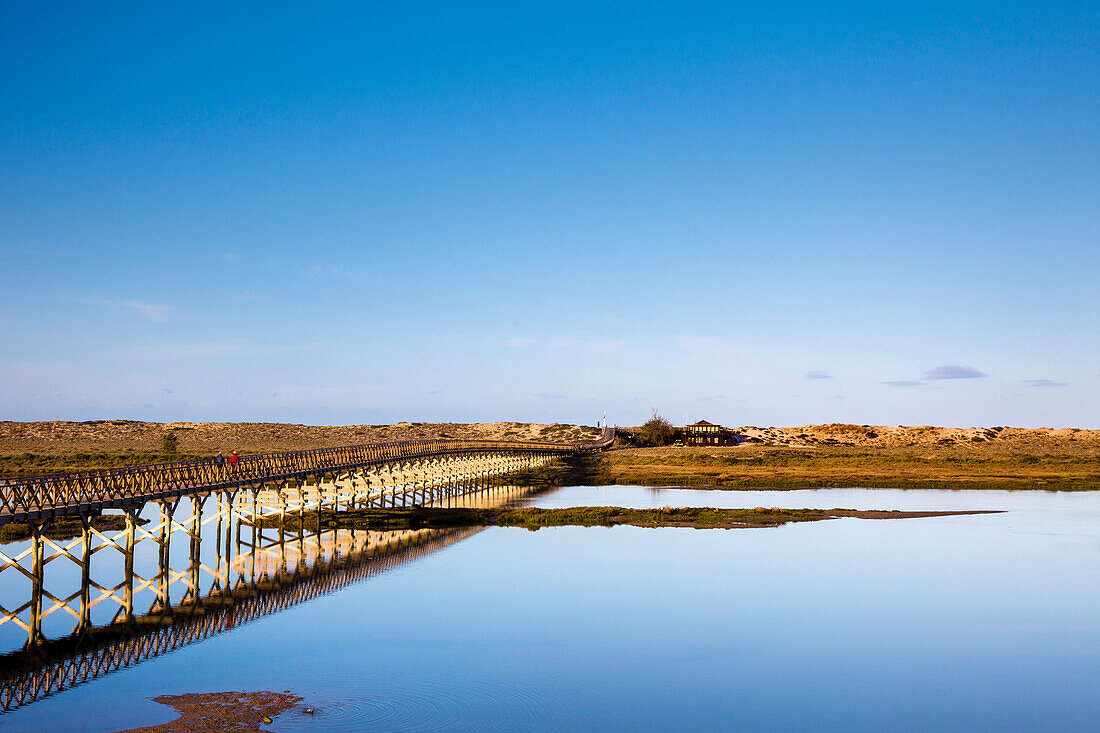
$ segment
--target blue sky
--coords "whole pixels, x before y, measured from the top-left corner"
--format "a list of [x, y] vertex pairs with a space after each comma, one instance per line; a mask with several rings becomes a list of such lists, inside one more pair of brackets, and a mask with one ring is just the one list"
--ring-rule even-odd
[[0, 13], [0, 419], [267, 420], [333, 424], [410, 420], [594, 422], [605, 408], [612, 423], [635, 424], [656, 407], [672, 418], [765, 426], [827, 422], [1100, 427], [1100, 13], [1094, 4], [606, 4], [248, 3], [183, 6], [3, 2]]

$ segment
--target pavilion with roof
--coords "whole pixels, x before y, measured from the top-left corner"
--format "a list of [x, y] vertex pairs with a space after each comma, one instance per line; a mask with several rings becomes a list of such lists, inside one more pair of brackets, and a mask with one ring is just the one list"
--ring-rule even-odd
[[701, 446], [719, 446], [738, 445], [737, 435], [730, 429], [709, 422], [705, 420], [701, 420], [686, 426], [682, 430], [682, 437], [684, 445]]

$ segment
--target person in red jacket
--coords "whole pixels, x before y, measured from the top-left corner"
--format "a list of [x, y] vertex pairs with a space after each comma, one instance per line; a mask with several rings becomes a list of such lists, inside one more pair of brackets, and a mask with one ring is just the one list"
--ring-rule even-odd
[[237, 468], [240, 460], [237, 452], [235, 450], [231, 455], [229, 459], [230, 470], [234, 472]]

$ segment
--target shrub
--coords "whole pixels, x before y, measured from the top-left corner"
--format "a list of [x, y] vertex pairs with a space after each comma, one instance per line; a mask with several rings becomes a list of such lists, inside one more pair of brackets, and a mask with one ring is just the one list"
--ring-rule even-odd
[[670, 421], [660, 415], [658, 411], [654, 408], [651, 418], [638, 429], [636, 438], [639, 445], [648, 446], [664, 446], [672, 443], [675, 433]]

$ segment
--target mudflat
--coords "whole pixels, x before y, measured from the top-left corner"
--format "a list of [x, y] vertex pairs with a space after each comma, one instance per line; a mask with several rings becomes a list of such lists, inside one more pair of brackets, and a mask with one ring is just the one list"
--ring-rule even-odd
[[246, 692], [191, 693], [178, 695], [164, 695], [154, 698], [153, 701], [175, 708], [181, 716], [167, 723], [128, 730], [122, 733], [259, 733], [264, 730], [263, 725], [272, 723], [273, 719], [302, 701], [301, 697], [287, 692], [252, 691]]

